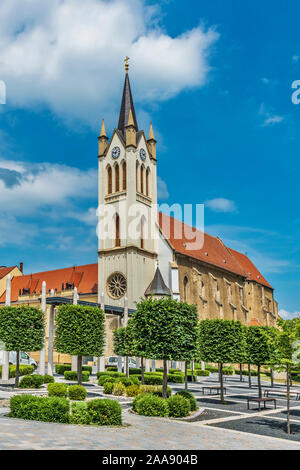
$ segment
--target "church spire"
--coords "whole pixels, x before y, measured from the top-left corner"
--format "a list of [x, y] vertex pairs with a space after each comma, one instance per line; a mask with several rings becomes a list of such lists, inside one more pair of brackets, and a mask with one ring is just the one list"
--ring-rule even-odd
[[131, 90], [128, 72], [128, 58], [126, 58], [125, 68], [126, 72], [123, 93], [121, 106], [119, 118], [118, 128], [122, 133], [125, 138], [126, 129], [129, 119], [130, 110], [131, 110], [133, 122], [137, 132], [138, 131], [138, 127], [135, 112], [133, 100]]

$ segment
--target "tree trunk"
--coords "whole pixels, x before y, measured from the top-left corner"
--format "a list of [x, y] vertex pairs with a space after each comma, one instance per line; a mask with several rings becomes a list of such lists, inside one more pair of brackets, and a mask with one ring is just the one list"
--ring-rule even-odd
[[167, 367], [167, 361], [165, 358], [163, 361], [163, 370], [164, 368], [163, 377], [163, 390], [162, 394], [163, 398], [167, 398], [167, 376], [168, 372]]
[[271, 386], [273, 389], [274, 385], [274, 373], [273, 369], [270, 369], [270, 374]]
[[243, 380], [242, 369], [242, 365], [240, 362], [240, 382], [244, 381]]
[[82, 355], [78, 355], [77, 362], [77, 380], [79, 385], [82, 385]]
[[221, 403], [223, 404], [225, 403], [224, 396], [224, 392], [223, 375], [223, 365], [221, 362], [219, 365], [220, 384], [221, 390]]
[[251, 378], [251, 366], [252, 365], [248, 364], [248, 384], [250, 389], [252, 387]]
[[260, 374], [261, 372], [260, 370], [261, 366], [259, 365], [257, 366], [258, 376], [258, 395], [259, 393], [258, 397], [261, 398], [262, 398], [262, 393], [261, 382], [261, 378]]
[[187, 366], [188, 364], [186, 360], [185, 362], [185, 390], [189, 389], [188, 388], [187, 372]]
[[290, 434], [290, 378], [289, 365], [286, 366], [287, 380], [287, 433]]
[[141, 357], [141, 384], [144, 385], [144, 359], [145, 358]]
[[191, 381], [193, 384], [194, 380], [194, 362], [192, 359], [191, 364]]
[[17, 389], [19, 382], [19, 377], [20, 361], [20, 351], [17, 351], [16, 354], [16, 371], [15, 382], [15, 386]]
[[129, 377], [130, 376], [129, 371], [129, 360], [128, 356], [125, 356], [125, 361], [123, 362], [125, 362], [124, 366], [125, 366], [126, 377]]

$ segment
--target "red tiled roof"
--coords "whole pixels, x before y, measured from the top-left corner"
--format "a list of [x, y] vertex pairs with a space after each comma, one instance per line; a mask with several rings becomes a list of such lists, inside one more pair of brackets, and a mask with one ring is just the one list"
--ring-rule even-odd
[[[204, 233], [165, 214], [159, 213], [159, 225], [163, 233], [177, 252], [200, 260], [206, 263], [213, 265], [242, 276], [247, 279], [252, 280], [267, 287], [272, 288], [248, 257], [230, 248], [226, 247], [220, 239]], [[196, 233], [203, 238], [203, 246], [195, 250], [188, 246], [195, 239]]]
[[16, 266], [12, 266], [14, 267], [0, 267], [0, 279], [2, 279], [13, 270]]
[[[66, 287], [66, 283], [73, 284], [78, 288], [78, 293], [81, 294], [97, 293], [98, 289], [98, 263], [87, 265], [42, 272], [29, 275], [14, 277], [12, 281], [12, 285], [11, 298], [12, 302], [18, 301], [19, 291], [25, 289], [30, 289], [30, 294], [37, 293], [37, 294], [41, 293], [42, 286], [42, 282], [45, 281], [47, 290], [57, 289], [58, 292], [61, 292], [63, 283]], [[5, 292], [0, 299], [0, 303], [5, 301]]]
[[271, 285], [266, 280], [256, 267], [247, 256], [237, 251], [230, 248], [228, 248], [228, 249], [232, 255], [237, 261], [241, 266], [245, 272], [247, 280], [250, 280], [255, 281], [260, 284], [272, 289]]

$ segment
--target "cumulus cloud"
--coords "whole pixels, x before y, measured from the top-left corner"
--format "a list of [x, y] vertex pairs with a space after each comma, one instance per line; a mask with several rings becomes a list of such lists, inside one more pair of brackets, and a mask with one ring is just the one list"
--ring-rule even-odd
[[263, 117], [263, 121], [261, 125], [263, 127], [271, 126], [282, 122], [285, 118], [283, 116], [272, 113], [266, 109], [266, 108], [264, 104], [263, 103], [260, 107], [259, 114]]
[[50, 108], [53, 112], [66, 119], [78, 118], [94, 125], [100, 116], [110, 116], [117, 108], [115, 90], [119, 89], [124, 71], [122, 64], [123, 59], [127, 54], [131, 59], [134, 81], [135, 96], [138, 101], [156, 101], [168, 99], [184, 89], [203, 85], [207, 80], [210, 68], [209, 59], [211, 48], [218, 38], [218, 33], [212, 28], [206, 29], [201, 25], [173, 38], [160, 28], [158, 16], [159, 8], [148, 7], [143, 0], [54, 0], [48, 3], [37, 0], [23, 0], [21, 9], [18, 0], [2, 0], [1, 5], [0, 30], [0, 48], [1, 52], [0, 73], [7, 86], [7, 102], [15, 106], [30, 107], [41, 104]]
[[205, 206], [214, 211], [219, 212], [235, 212], [236, 210], [236, 206], [234, 202], [234, 201], [228, 199], [222, 198], [217, 198], [205, 201]]
[[280, 310], [279, 311], [279, 316], [284, 319], [293, 319], [299, 317], [300, 317], [300, 311], [298, 311], [291, 313], [283, 309], [282, 309]]

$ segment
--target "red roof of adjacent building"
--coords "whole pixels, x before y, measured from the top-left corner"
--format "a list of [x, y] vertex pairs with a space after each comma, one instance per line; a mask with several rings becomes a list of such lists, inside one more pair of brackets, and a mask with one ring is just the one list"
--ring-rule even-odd
[[[11, 298], [12, 302], [17, 301], [19, 296], [19, 292], [23, 293], [23, 289], [30, 294], [40, 294], [42, 289], [42, 282], [45, 280], [47, 291], [52, 290], [61, 292], [63, 284], [65, 291], [68, 283], [71, 286], [77, 287], [79, 296], [81, 294], [96, 294], [98, 291], [98, 263], [93, 264], [49, 271], [14, 277], [12, 281]], [[5, 292], [0, 299], [0, 303], [5, 301]]]
[[234, 258], [236, 259], [243, 269], [245, 271], [247, 280], [251, 280], [263, 285], [272, 289], [271, 285], [266, 280], [256, 267], [247, 256], [237, 251], [230, 248], [228, 248]]
[[12, 266], [14, 267], [0, 267], [0, 279], [2, 279], [13, 270], [16, 266]]

